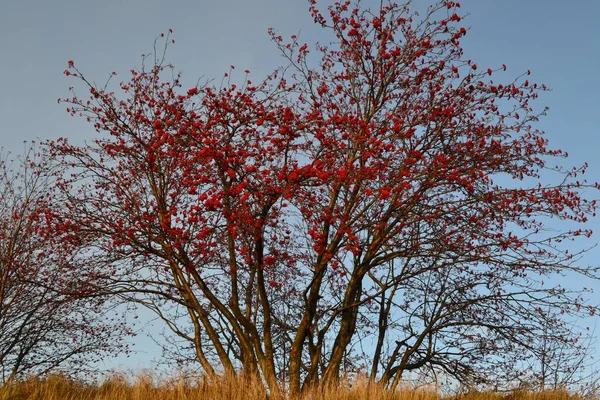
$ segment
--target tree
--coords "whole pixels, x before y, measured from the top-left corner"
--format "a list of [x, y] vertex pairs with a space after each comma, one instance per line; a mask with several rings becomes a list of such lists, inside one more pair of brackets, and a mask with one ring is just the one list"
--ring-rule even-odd
[[[523, 382], [524, 386], [537, 388], [541, 391], [546, 390], [571, 390], [586, 396], [590, 395], [592, 391], [597, 390], [597, 381], [594, 377], [598, 375], [597, 362], [592, 356], [595, 349], [595, 333], [588, 328], [582, 331], [575, 326], [563, 333], [561, 338], [570, 338], [572, 341], [558, 340], [550, 335], [556, 335], [556, 331], [548, 326], [546, 332], [542, 332], [537, 344], [539, 348], [534, 351], [535, 357], [532, 364], [529, 368], [530, 376], [524, 376]], [[547, 318], [548, 324], [551, 324], [555, 317]]]
[[58, 232], [53, 232], [52, 237], [48, 237], [45, 215], [60, 208], [52, 188], [55, 171], [50, 167], [44, 154], [37, 154], [34, 146], [27, 150], [25, 156], [16, 161], [11, 161], [6, 154], [0, 162], [0, 382], [4, 383], [30, 374], [43, 374], [61, 369], [76, 373], [87, 371], [106, 354], [127, 351], [122, 338], [128, 330], [119, 319], [105, 320], [107, 301], [101, 298], [89, 298], [89, 282], [82, 282], [77, 276], [77, 265], [71, 262], [79, 247], [71, 246], [76, 240]]
[[[81, 80], [91, 92], [91, 99], [69, 98], [69, 113], [86, 117], [101, 135], [90, 146], [75, 146], [63, 138], [49, 144], [55, 158], [78, 173], [61, 181], [70, 214], [59, 219], [98, 251], [86, 268], [91, 276], [110, 269], [105, 291], [146, 305], [160, 316], [177, 336], [189, 343], [205, 373], [260, 374], [274, 394], [285, 384], [292, 393], [337, 382], [341, 375], [366, 366], [371, 378], [395, 387], [407, 371], [450, 376], [470, 385], [503, 376], [509, 386], [528, 358], [533, 357], [539, 335], [568, 344], [568, 318], [596, 312], [584, 303], [584, 293], [549, 284], [555, 276], [569, 272], [597, 279], [597, 269], [576, 264], [581, 253], [567, 251], [562, 242], [592, 233], [582, 225], [595, 211], [596, 201], [582, 196], [583, 189], [599, 187], [579, 178], [587, 166], [570, 169], [550, 166], [549, 161], [568, 156], [563, 151], [550, 149], [544, 134], [533, 126], [546, 110], [534, 111], [533, 102], [546, 87], [528, 81], [529, 72], [503, 84], [492, 79], [507, 67], [483, 68], [465, 57], [459, 43], [468, 30], [460, 26], [459, 3], [442, 0], [419, 19], [406, 5], [386, 4], [374, 12], [348, 2], [331, 5], [326, 17], [312, 0], [310, 10], [315, 22], [336, 37], [330, 47], [317, 46], [322, 61], [312, 66], [308, 46], [293, 35], [289, 43], [272, 31], [272, 38], [289, 63], [260, 83], [201, 85], [183, 91], [180, 77], [156, 50], [153, 65], [132, 71], [131, 81], [120, 83], [121, 96], [87, 80], [71, 60], [65, 73]], [[574, 228], [556, 231], [555, 221], [568, 221]]]

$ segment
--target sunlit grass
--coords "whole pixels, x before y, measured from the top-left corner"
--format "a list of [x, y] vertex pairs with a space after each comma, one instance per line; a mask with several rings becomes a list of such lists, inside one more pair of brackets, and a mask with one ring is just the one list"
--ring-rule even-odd
[[[265, 389], [255, 381], [238, 378], [223, 378], [212, 381], [205, 379], [193, 380], [180, 378], [176, 379], [160, 379], [148, 374], [143, 374], [130, 381], [121, 375], [115, 375], [97, 385], [81, 382], [62, 375], [53, 375], [46, 378], [31, 377], [29, 379], [0, 387], [0, 400], [178, 400], [263, 400], [268, 399]], [[377, 385], [368, 385], [368, 381], [360, 379], [352, 383], [307, 394], [303, 399], [309, 400], [440, 400], [440, 395], [431, 389], [412, 389], [404, 388], [392, 393]], [[501, 394], [489, 392], [474, 392], [459, 396], [456, 400], [579, 400], [578, 396], [562, 391], [548, 391], [540, 393], [526, 392], [517, 392], [509, 394]]]

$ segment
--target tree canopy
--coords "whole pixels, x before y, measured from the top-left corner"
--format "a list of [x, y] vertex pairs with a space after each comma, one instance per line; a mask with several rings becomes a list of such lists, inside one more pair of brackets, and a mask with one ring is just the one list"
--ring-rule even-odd
[[[529, 72], [506, 80], [506, 65], [482, 66], [464, 55], [460, 43], [466, 33], [458, 2], [440, 1], [419, 18], [406, 4], [384, 3], [375, 11], [349, 2], [334, 3], [324, 14], [313, 0], [309, 8], [315, 22], [337, 37], [330, 45], [310, 47], [297, 37], [283, 38], [271, 30], [271, 38], [287, 62], [263, 81], [184, 87], [160, 49], [114, 91], [91, 83], [71, 60], [65, 73], [81, 81], [92, 96], [63, 99], [71, 114], [84, 116], [100, 134], [86, 147], [61, 139], [48, 143], [54, 161], [72, 170], [59, 181], [66, 212], [48, 216], [49, 229], [85, 243], [90, 252], [82, 254], [80, 274], [96, 278], [94, 289], [139, 303], [154, 311], [183, 343], [181, 360], [192, 359], [209, 375], [223, 372], [260, 375], [274, 394], [286, 385], [292, 393], [337, 382], [342, 374], [365, 370], [371, 379], [395, 388], [409, 370], [431, 376], [441, 373], [469, 385], [490, 382], [510, 385], [537, 367], [550, 346], [576, 346], [568, 318], [596, 313], [580, 293], [553, 283], [556, 275], [567, 273], [598, 279], [598, 269], [577, 264], [579, 252], [567, 252], [560, 242], [591, 234], [584, 224], [597, 208], [589, 193], [599, 185], [583, 180], [586, 164], [572, 170], [553, 165], [568, 153], [552, 148], [536, 123], [546, 110], [535, 106], [536, 97], [547, 88], [530, 80]], [[556, 221], [566, 221], [575, 228], [562, 230]]]

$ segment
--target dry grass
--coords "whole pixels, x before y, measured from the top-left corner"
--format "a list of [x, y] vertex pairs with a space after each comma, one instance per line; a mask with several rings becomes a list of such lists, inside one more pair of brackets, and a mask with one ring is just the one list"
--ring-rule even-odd
[[[121, 376], [116, 375], [100, 385], [92, 385], [73, 380], [61, 375], [53, 375], [46, 378], [33, 378], [10, 385], [0, 386], [0, 400], [205, 400], [264, 400], [268, 397], [262, 386], [254, 382], [237, 378], [223, 379], [211, 382], [203, 379], [194, 382], [182, 379], [168, 380], [158, 380], [150, 375], [139, 375], [134, 382], [129, 382]], [[359, 380], [343, 387], [330, 388], [322, 392], [311, 393], [304, 397], [305, 400], [440, 400], [440, 396], [432, 390], [413, 390], [405, 389], [392, 393], [376, 385], [367, 386], [367, 381]], [[578, 400], [578, 397], [561, 391], [537, 393], [527, 392], [517, 392], [507, 396], [489, 392], [482, 393], [476, 392], [460, 396], [454, 400]]]

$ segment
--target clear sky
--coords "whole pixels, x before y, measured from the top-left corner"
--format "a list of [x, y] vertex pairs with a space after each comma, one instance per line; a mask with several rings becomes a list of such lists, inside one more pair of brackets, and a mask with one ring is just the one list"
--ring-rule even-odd
[[[192, 85], [201, 77], [220, 79], [233, 63], [239, 70], [251, 69], [251, 78], [258, 80], [283, 62], [266, 34], [267, 28], [273, 27], [285, 36], [300, 32], [301, 38], [310, 44], [319, 40], [320, 33], [307, 12], [307, 2], [302, 0], [102, 0], [0, 0], [0, 146], [17, 153], [23, 150], [22, 140], [49, 139], [63, 136], [78, 140], [91, 139], [96, 132], [82, 119], [70, 117], [56, 100], [69, 95], [68, 87], [77, 83], [61, 74], [71, 58], [90, 80], [103, 83], [112, 71], [119, 72], [118, 78], [127, 80], [129, 69], [139, 66], [141, 53], [150, 53], [154, 37], [172, 27], [176, 44], [170, 48], [169, 59], [184, 75], [184, 80]], [[551, 145], [570, 152], [569, 164], [589, 163], [588, 180], [600, 180], [599, 134], [600, 104], [600, 0], [462, 0], [463, 12], [471, 13], [465, 23], [472, 28], [463, 43], [467, 56], [482, 66], [495, 68], [505, 63], [514, 77], [530, 68], [533, 80], [547, 84], [553, 90], [542, 95], [538, 104], [550, 106], [550, 114], [537, 125], [546, 131]], [[150, 367], [149, 360], [159, 354], [151, 341], [140, 336], [135, 348], [141, 352], [128, 359], [107, 360], [106, 367], [140, 368]], [[581, 261], [588, 264], [600, 263], [600, 251], [593, 250]], [[600, 242], [600, 221], [597, 217], [590, 225], [597, 233], [589, 244]], [[414, 0], [415, 8], [422, 9], [430, 0]], [[378, 5], [380, 1], [368, 0], [362, 3]], [[323, 10], [330, 0], [321, 0]]]

